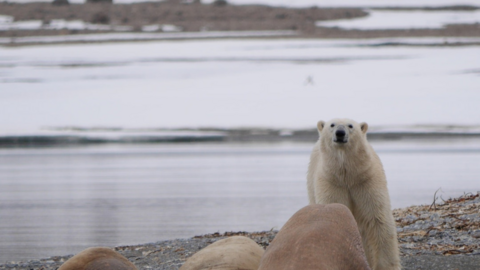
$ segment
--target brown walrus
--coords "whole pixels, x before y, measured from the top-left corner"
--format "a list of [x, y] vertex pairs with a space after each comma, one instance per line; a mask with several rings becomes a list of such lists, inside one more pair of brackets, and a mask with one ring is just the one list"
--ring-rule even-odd
[[242, 236], [235, 236], [220, 240], [206, 247], [195, 254], [187, 260], [180, 270], [251, 270], [257, 270], [264, 251], [257, 243], [249, 238]]
[[86, 249], [74, 256], [65, 262], [58, 270], [137, 270], [137, 268], [127, 259], [125, 257], [109, 248], [101, 247], [95, 247]]
[[307, 206], [301, 209], [291, 217], [279, 232], [267, 249], [261, 260], [258, 270], [346, 270], [350, 269], [361, 270], [370, 270], [362, 245], [361, 237], [355, 220], [349, 209], [345, 206], [341, 204], [337, 204], [321, 205], [317, 204]]

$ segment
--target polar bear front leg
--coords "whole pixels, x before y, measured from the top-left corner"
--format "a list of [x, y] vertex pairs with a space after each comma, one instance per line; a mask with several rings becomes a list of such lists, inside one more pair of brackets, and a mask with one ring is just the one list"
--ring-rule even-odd
[[370, 267], [374, 270], [397, 270], [401, 269], [396, 228], [392, 213], [390, 208], [390, 204], [387, 187], [380, 189], [370, 189], [364, 186], [358, 188], [351, 192], [353, 203], [353, 214], [358, 224], [364, 248]]

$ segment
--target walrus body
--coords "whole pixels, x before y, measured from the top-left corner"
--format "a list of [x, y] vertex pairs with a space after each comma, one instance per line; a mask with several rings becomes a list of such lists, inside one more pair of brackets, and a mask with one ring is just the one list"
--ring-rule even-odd
[[79, 253], [68, 260], [57, 270], [138, 270], [130, 261], [120, 254], [108, 248], [100, 247], [95, 247], [93, 248], [89, 248]]
[[264, 251], [258, 244], [249, 238], [242, 236], [235, 236], [220, 240], [206, 247], [195, 254], [187, 260], [180, 270], [257, 270]]
[[340, 204], [335, 204], [323, 205], [315, 204], [304, 207], [292, 216], [278, 233], [274, 240], [269, 246], [262, 258], [258, 270], [347, 270], [351, 269], [360, 270], [370, 270], [364, 252], [360, 235], [354, 218], [348, 208]]

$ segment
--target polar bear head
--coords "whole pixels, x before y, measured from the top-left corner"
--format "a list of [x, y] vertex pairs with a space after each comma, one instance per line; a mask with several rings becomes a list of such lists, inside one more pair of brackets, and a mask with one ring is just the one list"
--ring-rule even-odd
[[360, 124], [350, 119], [334, 119], [327, 122], [321, 121], [317, 122], [317, 127], [320, 134], [320, 138], [322, 141], [322, 143], [339, 147], [344, 147], [353, 146], [357, 144], [366, 140], [366, 133], [368, 129], [368, 124], [364, 122], [360, 123]]

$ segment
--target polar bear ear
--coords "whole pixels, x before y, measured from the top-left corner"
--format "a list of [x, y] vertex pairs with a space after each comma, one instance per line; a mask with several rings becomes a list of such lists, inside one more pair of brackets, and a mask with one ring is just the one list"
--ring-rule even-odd
[[367, 132], [368, 128], [368, 124], [366, 122], [362, 122], [360, 125], [361, 129], [364, 134]]
[[321, 132], [323, 130], [325, 123], [324, 121], [319, 121], [317, 124], [318, 131]]

